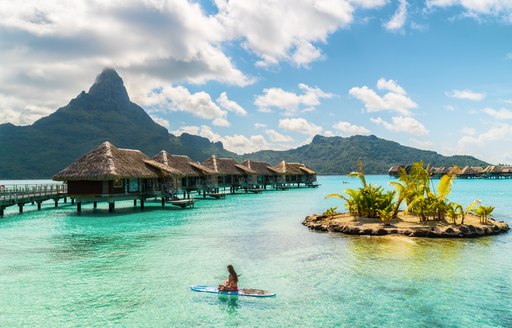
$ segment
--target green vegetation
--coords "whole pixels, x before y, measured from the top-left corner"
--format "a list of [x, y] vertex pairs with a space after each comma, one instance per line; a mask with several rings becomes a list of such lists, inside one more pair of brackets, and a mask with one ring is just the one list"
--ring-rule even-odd
[[459, 169], [455, 167], [448, 173], [441, 177], [436, 188], [434, 188], [429, 172], [429, 167], [424, 167], [422, 162], [415, 162], [408, 173], [402, 168], [399, 174], [399, 181], [390, 182], [396, 191], [384, 191], [383, 187], [367, 184], [362, 163], [360, 162], [359, 172], [353, 172], [348, 175], [360, 178], [362, 185], [359, 189], [348, 189], [343, 192], [347, 195], [337, 194], [329, 194], [325, 198], [339, 198], [345, 200], [345, 207], [353, 216], [380, 219], [385, 225], [398, 215], [401, 205], [405, 201], [405, 214], [411, 213], [415, 215], [422, 221], [435, 220], [446, 220], [447, 217], [451, 219], [453, 224], [457, 224], [458, 220], [464, 225], [464, 216], [471, 212], [481, 218], [481, 222], [486, 223], [495, 207], [489, 206], [480, 206], [473, 210], [480, 201], [476, 200], [470, 204], [464, 209], [462, 205], [448, 200], [454, 180]]
[[487, 223], [490, 218], [492, 217], [492, 213], [494, 209], [494, 207], [492, 206], [486, 206], [480, 205], [480, 206], [475, 209], [474, 209], [473, 213], [479, 217], [480, 217], [480, 222], [483, 223]]
[[332, 198], [332, 197], [344, 199], [346, 203], [345, 206], [351, 214], [358, 217], [377, 218], [383, 217], [385, 222], [389, 221], [388, 217], [394, 207], [393, 199], [396, 193], [395, 191], [389, 191], [385, 192], [382, 187], [367, 184], [364, 173], [362, 163], [360, 162], [360, 168], [358, 172], [351, 172], [348, 176], [354, 176], [359, 178], [364, 186], [358, 189], [349, 189], [345, 190], [346, 196], [339, 194], [331, 194], [326, 196], [326, 198]]
[[336, 207], [331, 207], [324, 211], [323, 214], [324, 215], [325, 215], [332, 219], [337, 212], [336, 212], [338, 208], [338, 206], [334, 206]]
[[244, 155], [243, 158], [264, 161], [274, 165], [283, 159], [290, 162], [301, 162], [313, 168], [320, 174], [347, 174], [358, 169], [358, 162], [362, 161], [365, 165], [365, 174], [386, 174], [391, 166], [399, 164], [407, 164], [423, 160], [433, 166], [439, 167], [458, 166], [463, 167], [467, 165], [472, 166], [485, 166], [489, 164], [470, 156], [454, 156], [446, 157], [432, 151], [426, 151], [404, 146], [392, 141], [381, 139], [375, 136], [354, 136], [346, 138], [340, 137], [326, 137], [316, 135], [311, 143], [298, 148], [284, 151], [276, 151], [266, 150]]

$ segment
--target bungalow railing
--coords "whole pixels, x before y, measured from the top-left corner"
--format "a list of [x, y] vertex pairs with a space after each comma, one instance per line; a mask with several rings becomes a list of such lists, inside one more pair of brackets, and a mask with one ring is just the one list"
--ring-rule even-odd
[[143, 189], [143, 193], [148, 196], [149, 196], [161, 193], [169, 195], [175, 195], [178, 191], [170, 185], [168, 184], [154, 184], [150, 186], [145, 186]]

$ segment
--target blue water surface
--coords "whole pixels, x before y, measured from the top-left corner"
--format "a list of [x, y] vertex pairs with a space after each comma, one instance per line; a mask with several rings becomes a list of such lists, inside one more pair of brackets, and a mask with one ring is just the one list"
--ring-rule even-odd
[[[69, 202], [55, 209], [53, 202], [44, 203], [42, 212], [32, 205], [26, 205], [24, 214], [18, 214], [17, 206], [9, 208], [0, 220], [0, 326], [93, 327], [115, 326], [138, 327], [334, 327], [512, 327], [512, 234], [465, 240], [447, 240], [398, 237], [360, 237], [310, 231], [300, 223], [306, 215], [323, 212], [327, 207], [344, 205], [337, 199], [324, 200], [324, 195], [360, 185], [357, 179], [339, 176], [319, 177], [320, 187], [315, 189], [304, 188], [227, 197], [223, 200], [200, 200], [194, 209], [181, 210], [169, 207], [162, 209], [159, 201], [149, 202], [143, 212], [130, 201], [116, 203], [116, 214], [109, 214], [107, 204], [99, 204], [95, 211], [91, 205], [84, 205], [80, 215]], [[512, 180], [456, 180], [451, 199], [466, 205], [476, 198], [496, 207], [495, 218], [511, 223]], [[225, 266], [231, 262], [241, 275], [239, 286], [277, 291], [277, 297], [266, 299], [244, 298], [234, 299], [190, 291], [189, 286], [197, 284], [216, 285], [227, 278]], [[368, 176], [369, 181], [388, 187], [389, 178], [385, 176]]]

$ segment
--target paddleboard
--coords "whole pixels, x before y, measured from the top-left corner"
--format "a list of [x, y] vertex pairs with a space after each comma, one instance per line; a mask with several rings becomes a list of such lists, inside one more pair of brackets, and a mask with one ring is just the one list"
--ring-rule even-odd
[[212, 293], [224, 295], [240, 296], [259, 297], [269, 297], [276, 296], [276, 293], [268, 291], [256, 289], [252, 289], [244, 288], [234, 292], [218, 291], [218, 287], [216, 286], [195, 285], [190, 287], [193, 291], [200, 292]]

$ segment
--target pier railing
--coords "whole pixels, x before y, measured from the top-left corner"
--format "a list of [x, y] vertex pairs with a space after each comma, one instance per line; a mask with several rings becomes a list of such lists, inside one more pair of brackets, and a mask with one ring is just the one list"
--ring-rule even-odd
[[67, 184], [49, 184], [32, 184], [0, 185], [0, 205], [8, 205], [16, 203], [21, 203], [37, 199], [49, 199], [67, 194]]

